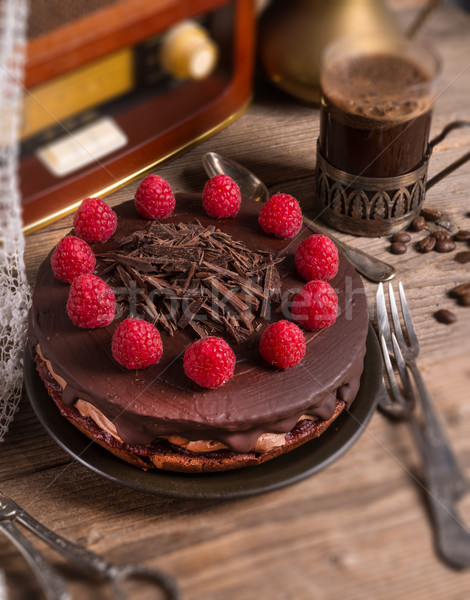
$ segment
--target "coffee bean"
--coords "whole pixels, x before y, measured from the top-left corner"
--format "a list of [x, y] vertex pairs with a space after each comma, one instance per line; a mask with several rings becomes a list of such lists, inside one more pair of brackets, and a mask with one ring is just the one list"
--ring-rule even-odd
[[460, 297], [461, 295], [470, 294], [470, 282], [465, 282], [461, 284], [460, 284], [455, 287], [450, 291], [450, 295], [453, 297]]
[[433, 222], [437, 221], [443, 217], [443, 212], [437, 209], [429, 208], [423, 208], [420, 213], [423, 218], [427, 221], [429, 221]]
[[418, 216], [412, 221], [411, 228], [415, 231], [419, 231], [423, 230], [426, 224], [424, 217], [420, 216]]
[[470, 292], [469, 292], [459, 296], [459, 304], [463, 306], [470, 306]]
[[454, 236], [454, 240], [457, 241], [463, 241], [470, 240], [470, 231], [468, 230], [459, 230]]
[[407, 251], [407, 247], [405, 243], [399, 242], [398, 241], [392, 243], [390, 249], [391, 252], [398, 255], [403, 254]]
[[454, 261], [455, 261], [460, 264], [466, 264], [470, 262], [470, 251], [464, 251], [462, 252], [458, 252], [454, 257]]
[[445, 216], [437, 221], [436, 220], [436, 225], [437, 225], [442, 228], [447, 230], [452, 235], [456, 234], [458, 230], [458, 228], [450, 219]]
[[446, 309], [441, 309], [434, 313], [434, 316], [438, 322], [446, 324], [450, 324], [456, 321], [457, 319], [457, 315], [451, 311]]
[[426, 253], [432, 251], [436, 245], [437, 239], [432, 236], [428, 236], [424, 238], [418, 243], [418, 248], [421, 252]]
[[438, 239], [436, 242], [435, 249], [437, 252], [444, 253], [452, 252], [456, 247], [456, 245], [454, 241], [450, 239]]
[[406, 232], [402, 231], [394, 234], [391, 238], [391, 242], [393, 243], [398, 242], [407, 244], [406, 243], [410, 242], [411, 238], [411, 235]]
[[447, 240], [451, 238], [451, 236], [449, 232], [442, 230], [437, 230], [433, 232], [432, 231], [432, 236], [437, 240]]

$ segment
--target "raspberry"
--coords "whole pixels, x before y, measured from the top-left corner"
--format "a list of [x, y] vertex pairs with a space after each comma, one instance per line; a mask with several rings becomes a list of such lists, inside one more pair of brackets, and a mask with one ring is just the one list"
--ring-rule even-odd
[[135, 194], [135, 205], [138, 212], [145, 218], [154, 220], [164, 218], [169, 216], [173, 213], [176, 203], [174, 194], [170, 185], [166, 180], [159, 176], [154, 174], [150, 174], [141, 182]]
[[282, 320], [268, 326], [263, 333], [260, 340], [259, 348], [261, 356], [272, 365], [281, 369], [288, 369], [298, 364], [305, 354], [306, 349], [306, 345], [303, 333], [297, 325], [286, 320]]
[[112, 353], [115, 360], [128, 369], [142, 369], [158, 362], [162, 355], [163, 349], [161, 338], [158, 330], [150, 323], [144, 320], [128, 318], [121, 322], [115, 331], [112, 338]]
[[329, 281], [337, 274], [339, 262], [338, 255], [338, 251], [334, 243], [327, 236], [320, 234], [314, 234], [300, 244], [297, 249], [295, 256], [295, 265], [300, 275], [308, 281], [314, 279]]
[[298, 201], [292, 196], [283, 193], [279, 193], [271, 197], [264, 205], [260, 211], [258, 219], [260, 225], [265, 232], [269, 234], [273, 234], [277, 237], [285, 239], [294, 237], [300, 230], [302, 225], [302, 213]]
[[294, 298], [292, 304], [292, 314], [294, 319], [307, 330], [319, 330], [330, 326], [335, 322], [337, 313], [338, 299], [335, 292], [328, 282], [312, 280], [307, 283]]
[[235, 364], [235, 356], [233, 351], [226, 341], [221, 338], [213, 336], [210, 336], [199, 340], [191, 345], [185, 352], [183, 364], [186, 375], [200, 386], [212, 389], [220, 386], [226, 383], [233, 375]]
[[73, 282], [71, 286], [67, 303], [67, 311], [68, 315], [75, 325], [84, 328], [90, 328], [103, 327], [109, 325], [114, 318], [116, 307], [115, 295], [109, 286], [100, 278], [91, 274], [84, 274], [78, 276]]
[[75, 232], [77, 236], [88, 242], [104, 242], [109, 239], [116, 229], [117, 225], [117, 215], [104, 201], [99, 198], [86, 198], [82, 202], [75, 215], [73, 223]]
[[219, 174], [207, 181], [204, 187], [202, 197], [203, 208], [210, 217], [219, 218], [228, 218], [235, 217], [239, 210], [241, 202], [241, 194], [239, 186], [229, 175]]
[[91, 249], [86, 242], [74, 236], [69, 235], [61, 239], [57, 245], [51, 256], [51, 263], [54, 274], [57, 278], [68, 283], [72, 283], [77, 276], [87, 273], [93, 273], [95, 268], [96, 260], [95, 256]]

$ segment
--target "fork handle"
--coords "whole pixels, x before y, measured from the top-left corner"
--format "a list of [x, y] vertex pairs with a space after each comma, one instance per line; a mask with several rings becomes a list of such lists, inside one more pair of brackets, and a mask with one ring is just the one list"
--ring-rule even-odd
[[420, 427], [413, 414], [410, 419], [410, 424], [416, 441], [422, 457], [427, 487], [427, 498], [434, 526], [436, 548], [443, 560], [454, 568], [462, 569], [470, 567], [470, 532], [465, 526], [457, 509], [455, 500], [463, 494], [467, 487], [467, 482], [462, 472], [458, 462], [443, 428], [434, 409], [433, 404], [420, 373], [414, 361], [409, 361], [409, 367], [417, 388], [418, 396], [421, 404], [424, 427]]
[[428, 496], [429, 504], [435, 524], [435, 540], [437, 549], [441, 557], [450, 565], [458, 569], [462, 569], [470, 567], [470, 533], [463, 523], [460, 515], [453, 502], [446, 503], [441, 501], [438, 497], [434, 496], [434, 491], [429, 478], [429, 492]]
[[423, 433], [429, 446], [435, 449], [438, 466], [449, 474], [451, 471], [454, 482], [457, 487], [456, 492], [460, 495], [466, 489], [466, 480], [446, 434], [437, 416], [423, 380], [415, 362], [410, 360], [409, 366], [417, 388], [419, 398], [421, 402], [424, 424]]
[[47, 600], [71, 600], [71, 596], [62, 578], [46, 560], [43, 556], [29, 541], [12, 522], [0, 522], [0, 529], [14, 544], [23, 555], [33, 571], [42, 589]]
[[466, 528], [456, 507], [453, 482], [449, 480], [441, 462], [437, 459], [435, 450], [430, 447], [413, 414], [410, 419], [410, 426], [422, 458], [426, 481], [426, 495], [434, 525], [435, 540], [436, 548], [443, 560], [451, 566], [455, 568], [461, 569], [470, 567], [470, 531]]
[[[3, 510], [3, 514], [21, 524], [34, 534], [48, 544], [63, 556], [68, 558], [80, 567], [105, 575], [109, 569], [109, 565], [104, 558], [66, 539], [54, 532], [38, 521], [23, 509], [14, 501], [0, 492], [0, 506]], [[16, 530], [19, 536], [20, 532]]]

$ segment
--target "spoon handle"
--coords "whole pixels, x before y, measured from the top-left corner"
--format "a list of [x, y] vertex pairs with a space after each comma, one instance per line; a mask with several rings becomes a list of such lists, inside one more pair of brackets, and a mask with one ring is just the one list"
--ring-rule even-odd
[[329, 237], [333, 241], [336, 246], [340, 247], [344, 254], [357, 270], [364, 276], [374, 282], [381, 282], [391, 280], [396, 274], [396, 269], [391, 265], [349, 245], [345, 244], [335, 237], [327, 230], [317, 223], [304, 216], [303, 222], [309, 227], [313, 228]]

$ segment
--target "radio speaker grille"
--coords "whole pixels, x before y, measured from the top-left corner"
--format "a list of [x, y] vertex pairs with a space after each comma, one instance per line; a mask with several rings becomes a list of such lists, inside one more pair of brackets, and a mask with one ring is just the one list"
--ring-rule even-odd
[[33, 39], [43, 35], [48, 34], [64, 25], [68, 24], [99, 10], [110, 6], [119, 3], [120, 0], [35, 0], [30, 3], [28, 26], [28, 38]]

